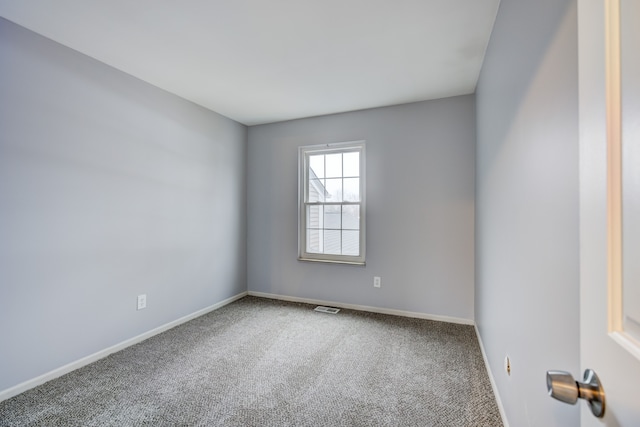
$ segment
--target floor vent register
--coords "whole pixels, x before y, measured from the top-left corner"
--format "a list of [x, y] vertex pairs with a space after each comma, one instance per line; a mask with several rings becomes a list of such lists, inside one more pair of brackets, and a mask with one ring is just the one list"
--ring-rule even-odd
[[337, 314], [340, 310], [340, 309], [332, 307], [318, 306], [313, 310], [320, 312], [332, 314]]

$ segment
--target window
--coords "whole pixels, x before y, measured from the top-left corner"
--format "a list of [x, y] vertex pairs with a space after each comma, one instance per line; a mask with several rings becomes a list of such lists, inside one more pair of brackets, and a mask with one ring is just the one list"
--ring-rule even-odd
[[344, 143], [299, 147], [299, 260], [320, 261], [364, 265], [365, 258], [365, 144], [361, 141]]

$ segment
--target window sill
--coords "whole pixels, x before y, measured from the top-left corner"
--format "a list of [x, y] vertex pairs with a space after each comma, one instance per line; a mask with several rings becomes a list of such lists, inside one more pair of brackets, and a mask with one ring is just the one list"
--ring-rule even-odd
[[361, 266], [365, 266], [367, 262], [347, 261], [338, 260], [322, 259], [308, 258], [298, 257], [298, 261], [309, 262], [320, 263], [339, 264], [348, 265]]

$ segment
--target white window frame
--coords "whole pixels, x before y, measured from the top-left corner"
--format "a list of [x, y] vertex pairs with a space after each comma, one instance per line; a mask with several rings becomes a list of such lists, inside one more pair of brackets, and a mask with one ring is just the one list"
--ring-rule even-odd
[[[366, 191], [365, 178], [366, 174], [365, 147], [365, 141], [352, 141], [299, 147], [299, 177], [298, 181], [299, 191], [298, 208], [299, 212], [298, 247], [299, 245], [298, 259], [302, 261], [308, 261], [334, 263], [358, 265], [365, 265], [366, 245], [366, 231], [365, 227], [366, 209]], [[359, 256], [349, 255], [339, 255], [307, 252], [307, 222], [306, 209], [307, 205], [359, 205], [360, 209], [359, 228], [359, 248], [360, 252]], [[309, 174], [309, 155], [344, 153], [358, 151], [360, 163], [359, 173], [360, 185], [360, 202], [308, 202]]]

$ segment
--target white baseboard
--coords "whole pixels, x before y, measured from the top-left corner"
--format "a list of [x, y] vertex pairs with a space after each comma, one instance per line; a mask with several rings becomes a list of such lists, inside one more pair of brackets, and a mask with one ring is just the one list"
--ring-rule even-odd
[[10, 398], [30, 389], [94, 362], [116, 352], [143, 341], [153, 336], [215, 310], [233, 302], [247, 295], [247, 292], [243, 292], [215, 304], [160, 326], [149, 331], [124, 341], [68, 364], [5, 390], [0, 391], [0, 402]]
[[286, 301], [303, 303], [336, 307], [361, 311], [415, 318], [447, 322], [459, 324], [474, 325], [474, 321], [469, 319], [438, 315], [383, 308], [343, 303], [339, 302], [293, 297], [282, 295], [250, 291], [249, 290], [248, 295], [253, 296], [281, 300]]
[[505, 410], [500, 397], [495, 380], [490, 367], [486, 353], [484, 347], [477, 325], [475, 327], [476, 334], [480, 347], [483, 358], [487, 371], [492, 388], [500, 414], [504, 427], [510, 427], [507, 419]]

